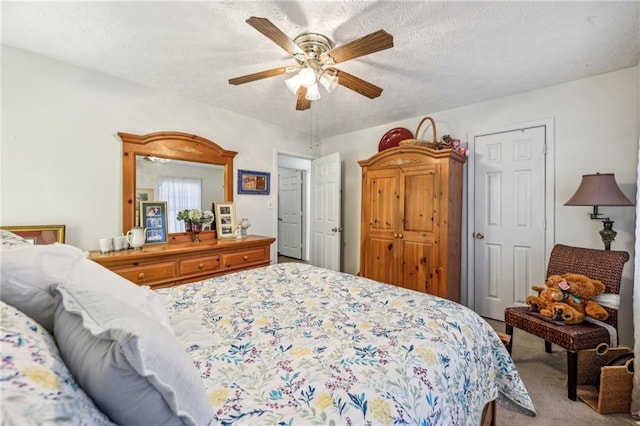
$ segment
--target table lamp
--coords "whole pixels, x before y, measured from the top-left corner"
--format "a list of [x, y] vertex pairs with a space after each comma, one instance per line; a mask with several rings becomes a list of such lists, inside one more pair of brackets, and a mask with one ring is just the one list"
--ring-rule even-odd
[[605, 250], [610, 250], [611, 244], [617, 234], [612, 228], [613, 222], [609, 217], [605, 217], [597, 211], [599, 206], [631, 206], [636, 205], [626, 197], [617, 184], [613, 173], [593, 174], [582, 175], [582, 180], [576, 192], [564, 205], [571, 206], [593, 206], [593, 212], [589, 214], [591, 219], [603, 220], [604, 228], [599, 232], [605, 246]]

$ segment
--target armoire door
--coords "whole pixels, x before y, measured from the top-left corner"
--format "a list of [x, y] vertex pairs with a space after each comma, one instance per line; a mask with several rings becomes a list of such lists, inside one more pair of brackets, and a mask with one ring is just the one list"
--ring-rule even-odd
[[438, 214], [439, 198], [439, 168], [438, 164], [412, 168], [404, 168], [400, 174], [400, 195], [399, 200], [401, 229], [398, 236], [401, 242], [401, 262], [398, 262], [399, 273], [402, 277], [402, 287], [437, 295], [438, 289], [438, 280], [437, 267], [438, 263], [436, 242], [438, 238], [439, 220]]
[[399, 210], [398, 205], [399, 189], [399, 172], [396, 168], [368, 171], [363, 187], [363, 206], [362, 227], [367, 229], [369, 238], [365, 243], [365, 254], [361, 272], [363, 276], [375, 280], [400, 286], [401, 276], [398, 272], [398, 261], [396, 248], [400, 242], [398, 236]]

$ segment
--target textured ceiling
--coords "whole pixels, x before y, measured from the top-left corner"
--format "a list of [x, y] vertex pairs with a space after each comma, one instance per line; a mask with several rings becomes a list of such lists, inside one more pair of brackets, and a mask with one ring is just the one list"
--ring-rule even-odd
[[[2, 2], [2, 43], [51, 58], [149, 86], [303, 132], [316, 132], [321, 138], [535, 89], [637, 65], [640, 59], [640, 2], [477, 2], [325, 1], [95, 2]], [[251, 16], [266, 17], [291, 38], [306, 31], [323, 33], [337, 46], [382, 28], [394, 36], [394, 48], [339, 64], [339, 68], [385, 89], [380, 97], [371, 100], [341, 86], [318, 101], [307, 112], [295, 111], [295, 97], [285, 88], [283, 75], [237, 86], [230, 86], [227, 79], [296, 63], [291, 56], [244, 21]]]

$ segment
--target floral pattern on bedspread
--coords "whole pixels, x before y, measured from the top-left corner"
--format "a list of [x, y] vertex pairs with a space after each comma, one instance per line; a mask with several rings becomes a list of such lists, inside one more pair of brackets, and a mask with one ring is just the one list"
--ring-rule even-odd
[[81, 388], [64, 363], [52, 335], [40, 325], [12, 306], [0, 301], [0, 343], [2, 363], [0, 379], [1, 412], [2, 425], [50, 425], [54, 424], [73, 425], [92, 425], [97, 426], [113, 424], [96, 406]]
[[366, 424], [479, 425], [484, 404], [496, 398], [529, 414], [535, 414], [532, 402], [507, 351], [489, 324], [468, 308], [443, 299], [354, 276], [301, 264], [287, 263], [231, 274], [198, 283], [158, 291], [167, 298], [172, 325], [195, 318], [208, 335], [193, 329], [179, 336], [203, 378], [219, 424]]

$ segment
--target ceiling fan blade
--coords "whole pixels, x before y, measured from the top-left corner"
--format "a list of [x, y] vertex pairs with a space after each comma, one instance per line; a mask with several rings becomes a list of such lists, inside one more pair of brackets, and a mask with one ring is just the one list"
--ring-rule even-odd
[[383, 30], [379, 30], [379, 31], [372, 33], [343, 45], [334, 48], [322, 54], [320, 59], [325, 59], [330, 56], [336, 64], [339, 63], [393, 47], [393, 36]]
[[266, 18], [255, 17], [251, 17], [246, 20], [246, 22], [293, 56], [300, 55], [304, 55], [304, 51], [290, 38]]
[[383, 89], [357, 77], [343, 71], [333, 68], [329, 68], [337, 70], [338, 84], [339, 84], [360, 94], [371, 99], [375, 98], [381, 95]]
[[297, 93], [297, 97], [296, 110], [300, 110], [300, 111], [309, 109], [311, 106], [311, 101], [305, 98], [307, 92], [307, 88], [305, 86], [301, 86]]
[[229, 84], [238, 85], [258, 80], [275, 76], [283, 74], [292, 71], [298, 68], [292, 67], [281, 67], [273, 69], [247, 75], [230, 79], [229, 80]]

